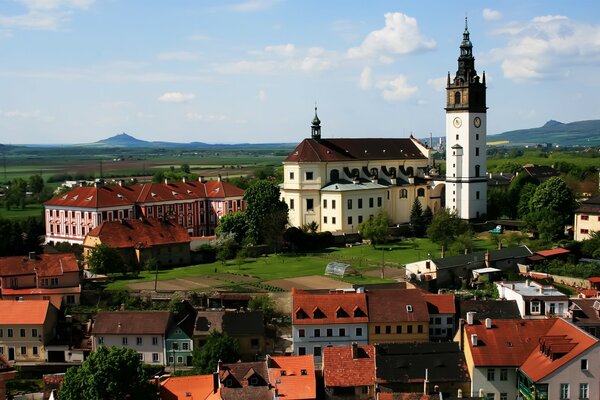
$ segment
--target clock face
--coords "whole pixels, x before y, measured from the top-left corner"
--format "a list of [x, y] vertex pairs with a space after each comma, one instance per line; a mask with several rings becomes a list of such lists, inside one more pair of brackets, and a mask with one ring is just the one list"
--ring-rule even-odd
[[479, 117], [475, 117], [474, 122], [474, 126], [478, 128], [481, 126], [481, 119]]
[[460, 118], [459, 117], [456, 117], [455, 119], [454, 117], [453, 124], [455, 128], [460, 128], [462, 124], [462, 122]]

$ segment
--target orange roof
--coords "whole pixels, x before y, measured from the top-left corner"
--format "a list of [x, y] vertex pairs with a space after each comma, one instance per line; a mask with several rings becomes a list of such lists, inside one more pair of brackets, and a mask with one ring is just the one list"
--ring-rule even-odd
[[207, 400], [218, 400], [220, 399], [218, 387], [215, 393], [214, 391], [214, 387], [213, 375], [201, 375], [177, 377], [171, 377], [162, 382], [161, 381], [160, 394], [162, 400], [186, 400], [190, 399]]
[[342, 291], [338, 292], [306, 291], [292, 288], [293, 310], [293, 324], [326, 324], [367, 323], [369, 319], [368, 314], [366, 293], [346, 292]]
[[431, 314], [456, 314], [455, 299], [454, 294], [436, 294], [426, 293], [428, 294], [423, 294], [423, 296], [428, 305], [430, 315]]
[[139, 183], [135, 185], [125, 186], [113, 185], [105, 186], [77, 187], [64, 194], [59, 195], [44, 203], [45, 206], [70, 207], [87, 208], [95, 209], [99, 208], [125, 206], [132, 206], [142, 187]]
[[[546, 319], [538, 320], [492, 320], [492, 329], [488, 329], [479, 321], [475, 321], [474, 325], [464, 325], [465, 333], [465, 346], [470, 346], [475, 367], [486, 366], [521, 366], [531, 352], [538, 344], [538, 338], [545, 334], [554, 323], [554, 320]], [[471, 340], [473, 334], [477, 334], [477, 345], [473, 346]]]
[[420, 291], [413, 289], [386, 289], [369, 291], [367, 294], [369, 314], [369, 322], [399, 322], [412, 321], [429, 322], [429, 315], [427, 305]]
[[286, 399], [316, 399], [316, 381], [314, 365], [314, 359], [312, 355], [306, 355], [304, 356], [290, 356], [284, 357], [274, 356], [269, 358], [268, 368], [269, 370], [269, 380], [278, 390], [279, 396]]
[[42, 325], [46, 320], [48, 311], [51, 306], [49, 300], [27, 300], [23, 301], [9, 300], [0, 300], [0, 325]]
[[539, 338], [537, 345], [530, 353], [524, 363], [522, 364], [521, 369], [529, 378], [535, 382], [539, 381], [559, 368], [573, 360], [591, 347], [597, 344], [598, 340], [572, 324], [562, 319], [554, 319], [552, 325], [543, 336]]
[[75, 254], [39, 254], [33, 259], [26, 256], [20, 256], [4, 257], [0, 258], [0, 276], [9, 276], [35, 274], [39, 277], [43, 277], [60, 276], [67, 272], [78, 272], [79, 268]]
[[374, 385], [375, 377], [374, 345], [357, 346], [357, 356], [353, 359], [352, 352], [352, 346], [327, 347], [323, 349], [323, 368], [325, 387], [341, 387], [364, 386]]
[[142, 220], [136, 219], [132, 220], [106, 221], [88, 233], [89, 237], [98, 237], [102, 243], [114, 248], [145, 247], [160, 245], [179, 243], [189, 243], [191, 239], [185, 228], [169, 220], [162, 221], [157, 219], [150, 218]]
[[220, 181], [209, 181], [205, 183], [206, 197], [213, 198], [236, 197], [243, 197], [245, 192], [241, 189], [237, 187], [226, 182]]
[[554, 249], [549, 250], [537, 251], [536, 254], [545, 257], [555, 256], [559, 255], [572, 253], [567, 249], [561, 248], [556, 248]]

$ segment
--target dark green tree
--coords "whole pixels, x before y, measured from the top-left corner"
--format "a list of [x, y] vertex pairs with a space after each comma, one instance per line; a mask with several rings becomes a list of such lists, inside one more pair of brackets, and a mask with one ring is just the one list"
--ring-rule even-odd
[[423, 212], [423, 218], [425, 226], [426, 227], [425, 230], [426, 232], [426, 229], [431, 223], [433, 219], [433, 214], [432, 210], [428, 205], [425, 210]]
[[538, 235], [541, 240], [546, 243], [549, 243], [560, 237], [564, 234], [564, 223], [562, 214], [551, 209], [536, 209], [527, 214], [524, 219], [527, 230]]
[[418, 198], [415, 198], [412, 207], [410, 215], [410, 226], [413, 236], [417, 237], [421, 237], [425, 234], [426, 228], [426, 224], [424, 219], [423, 214], [421, 203]]
[[186, 174], [190, 174], [191, 172], [190, 165], [185, 163], [180, 166], [181, 171], [185, 173]]
[[247, 237], [250, 243], [258, 244], [281, 241], [287, 224], [287, 218], [288, 208], [286, 203], [280, 200], [280, 192], [279, 188], [275, 183], [265, 180], [255, 180], [248, 188], [245, 193], [244, 198], [246, 202], [246, 218], [248, 225]]
[[435, 213], [431, 224], [427, 230], [427, 235], [431, 240], [447, 249], [449, 245], [455, 241], [457, 237], [470, 231], [470, 227], [468, 223], [460, 219], [456, 214], [451, 212], [445, 208], [442, 208]]
[[131, 349], [113, 347], [109, 349], [105, 347], [100, 347], [88, 357], [80, 367], [72, 367], [67, 370], [64, 382], [59, 393], [59, 399], [64, 400], [121, 400], [125, 399], [136, 400], [145, 400], [154, 398], [156, 390], [145, 375], [140, 361], [137, 352]]
[[218, 224], [216, 230], [217, 235], [228, 233], [232, 233], [237, 243], [242, 244], [246, 237], [246, 233], [248, 229], [248, 226], [245, 212], [239, 211], [226, 214], [219, 219]]
[[517, 216], [520, 218], [525, 218], [529, 214], [531, 210], [530, 206], [532, 198], [538, 186], [530, 183], [526, 183], [520, 190], [519, 196], [517, 203]]
[[266, 294], [257, 295], [252, 297], [248, 303], [248, 308], [253, 311], [262, 311], [264, 315], [265, 321], [270, 322], [273, 317], [275, 313], [275, 301], [268, 295]]
[[44, 188], [44, 182], [43, 178], [39, 175], [33, 175], [29, 177], [29, 185], [30, 191], [34, 194], [38, 194], [42, 192]]
[[116, 249], [110, 247], [104, 244], [98, 244], [89, 252], [85, 260], [88, 267], [95, 273], [101, 274], [114, 273], [126, 273], [126, 265]]
[[388, 214], [381, 209], [376, 215], [358, 226], [359, 232], [364, 239], [370, 240], [373, 245], [385, 243], [389, 235], [389, 227], [391, 224], [391, 220]]
[[530, 201], [530, 211], [551, 210], [555, 212], [560, 218], [561, 223], [564, 225], [571, 221], [576, 204], [575, 198], [572, 191], [560, 177], [552, 177], [539, 185]]
[[215, 372], [219, 360], [226, 363], [236, 362], [239, 358], [239, 342], [225, 333], [213, 330], [210, 334], [205, 344], [201, 347], [194, 350], [192, 363], [194, 367], [202, 374], [209, 374]]

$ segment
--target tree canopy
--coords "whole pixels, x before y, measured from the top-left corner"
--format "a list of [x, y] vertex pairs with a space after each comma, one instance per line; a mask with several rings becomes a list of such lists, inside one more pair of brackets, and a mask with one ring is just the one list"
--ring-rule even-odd
[[247, 236], [249, 241], [254, 244], [276, 244], [281, 241], [288, 221], [288, 208], [286, 203], [280, 200], [280, 189], [275, 183], [265, 180], [255, 180], [248, 188], [245, 193], [244, 198], [246, 202], [246, 218], [248, 226]]
[[194, 349], [193, 362], [194, 367], [198, 369], [201, 374], [209, 374], [215, 372], [219, 360], [226, 363], [236, 362], [239, 357], [239, 344], [237, 339], [231, 337], [225, 333], [217, 331], [213, 331], [209, 335], [205, 344], [202, 347]]
[[572, 191], [560, 177], [552, 177], [537, 187], [530, 201], [530, 211], [546, 209], [555, 211], [559, 213], [563, 216], [563, 222], [565, 223], [570, 220], [573, 211], [576, 205], [575, 199]]
[[91, 270], [95, 273], [101, 274], [114, 273], [126, 273], [126, 266], [122, 258], [116, 250], [104, 244], [98, 244], [89, 252], [85, 260], [90, 270]]
[[434, 214], [432, 222], [427, 231], [427, 236], [434, 242], [447, 248], [450, 244], [454, 242], [458, 236], [462, 235], [470, 231], [470, 228], [467, 222], [460, 219], [456, 213], [452, 213], [445, 208], [442, 208]]
[[421, 203], [418, 198], [415, 198], [411, 211], [410, 216], [410, 226], [412, 234], [416, 237], [421, 237], [425, 234], [426, 228], [425, 221], [422, 208]]
[[388, 229], [391, 224], [391, 220], [388, 214], [384, 211], [380, 210], [375, 216], [360, 224], [358, 228], [360, 233], [363, 238], [371, 240], [371, 243], [374, 245], [383, 243], [387, 240], [388, 236]]
[[233, 233], [236, 242], [240, 244], [244, 242], [248, 228], [248, 225], [245, 212], [239, 211], [238, 212], [234, 212], [223, 215], [219, 220], [216, 230], [217, 236], [226, 233]]
[[88, 357], [80, 367], [72, 367], [67, 370], [64, 382], [59, 393], [60, 400], [120, 400], [124, 399], [137, 400], [152, 399], [155, 389], [144, 374], [142, 366], [136, 351], [131, 349], [113, 347], [109, 348], [100, 347]]

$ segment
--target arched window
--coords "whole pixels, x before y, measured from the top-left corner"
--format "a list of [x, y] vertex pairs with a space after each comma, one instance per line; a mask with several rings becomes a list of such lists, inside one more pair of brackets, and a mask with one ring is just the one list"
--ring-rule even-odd
[[412, 177], [414, 172], [413, 171], [413, 167], [408, 167], [406, 170], [406, 174], [408, 177]]
[[408, 193], [407, 189], [401, 189], [400, 192], [400, 198], [406, 198], [408, 197]]
[[479, 177], [480, 175], [480, 165], [475, 165], [475, 177]]
[[333, 182], [337, 182], [339, 179], [339, 171], [336, 169], [334, 169], [330, 171], [330, 181]]
[[454, 102], [457, 106], [458, 105], [461, 103], [461, 96], [460, 92], [456, 91], [458, 92], [455, 92], [454, 97]]
[[352, 169], [351, 174], [352, 174], [352, 178], [354, 178], [358, 179], [360, 176], [360, 174], [359, 169], [354, 168], [356, 169]]
[[421, 188], [420, 187], [417, 191], [417, 196], [420, 197], [424, 197], [425, 195], [425, 189]]
[[397, 175], [397, 171], [395, 167], [391, 167], [388, 172], [389, 172], [389, 176], [394, 177], [398, 176]]
[[378, 169], [376, 168], [371, 168], [370, 172], [372, 177], [378, 177]]

